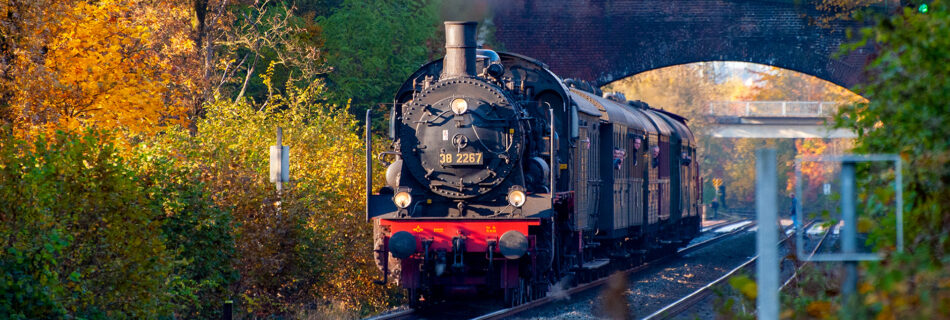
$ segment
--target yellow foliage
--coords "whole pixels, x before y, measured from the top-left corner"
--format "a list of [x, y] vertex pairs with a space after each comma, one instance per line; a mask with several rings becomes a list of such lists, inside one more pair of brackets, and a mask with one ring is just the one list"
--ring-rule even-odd
[[806, 308], [807, 312], [809, 316], [817, 318], [829, 318], [833, 313], [832, 303], [825, 301], [812, 301]]
[[757, 283], [746, 275], [739, 275], [731, 278], [728, 281], [730, 285], [741, 293], [747, 298], [754, 301], [757, 296]]
[[183, 120], [183, 109], [176, 103], [167, 99], [171, 68], [152, 48], [153, 30], [133, 18], [141, 0], [104, 0], [91, 3], [86, 1], [71, 1], [65, 4], [55, 1], [40, 1], [39, 7], [27, 9], [36, 19], [24, 21], [26, 29], [36, 30], [31, 34], [24, 35], [16, 51], [13, 86], [14, 117], [19, 125], [28, 129], [64, 129], [71, 130], [91, 125], [107, 129], [120, 129], [135, 133], [157, 131], [160, 125]]

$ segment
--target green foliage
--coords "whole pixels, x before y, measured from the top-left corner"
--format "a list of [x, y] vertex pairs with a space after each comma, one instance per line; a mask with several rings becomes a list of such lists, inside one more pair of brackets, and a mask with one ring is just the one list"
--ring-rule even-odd
[[[15, 140], [7, 134], [1, 143], [3, 156], [0, 160], [0, 207], [3, 211], [0, 233], [4, 252], [11, 254], [4, 257], [4, 281], [26, 283], [26, 287], [14, 286], [5, 294], [14, 312], [33, 312], [34, 307], [44, 315], [66, 314], [79, 317], [144, 318], [169, 313], [168, 297], [165, 293], [166, 279], [171, 272], [170, 263], [173, 257], [164, 245], [156, 211], [145, 190], [119, 156], [115, 147], [103, 141], [101, 136], [91, 131], [81, 135], [71, 135], [60, 132], [50, 138], [40, 137], [33, 143]], [[28, 268], [22, 268], [24, 261], [29, 263]]]
[[[860, 30], [862, 40], [845, 48], [853, 51], [871, 42], [876, 44], [878, 55], [868, 66], [869, 81], [855, 89], [869, 100], [843, 108], [836, 117], [836, 126], [852, 129], [859, 134], [854, 151], [861, 153], [899, 153], [904, 162], [904, 215], [905, 253], [895, 253], [896, 221], [893, 208], [896, 204], [892, 181], [895, 172], [876, 173], [858, 167], [866, 177], [858, 181], [866, 192], [858, 196], [866, 206], [858, 209], [874, 219], [864, 222], [870, 229], [877, 250], [887, 254], [883, 261], [863, 264], [865, 271], [859, 289], [861, 293], [861, 308], [836, 315], [844, 317], [891, 319], [899, 318], [918, 319], [949, 318], [950, 312], [950, 261], [946, 258], [950, 252], [950, 217], [947, 205], [950, 201], [950, 191], [947, 184], [950, 179], [949, 153], [950, 119], [946, 103], [950, 100], [950, 67], [946, 63], [946, 57], [950, 55], [950, 15], [945, 1], [937, 0], [929, 3], [929, 10], [924, 14], [915, 7], [907, 7], [886, 17], [879, 17], [876, 26]], [[829, 306], [821, 310], [842, 310], [833, 295], [829, 298], [813, 295], [810, 300], [800, 301], [798, 306]], [[826, 281], [837, 276], [820, 277]], [[834, 316], [833, 311], [823, 315]]]
[[226, 206], [217, 206], [206, 191], [206, 185], [201, 182], [201, 171], [188, 165], [187, 161], [173, 158], [174, 151], [166, 145], [151, 145], [143, 142], [134, 149], [131, 164], [158, 208], [162, 224], [161, 229], [167, 248], [176, 253], [172, 280], [169, 285], [169, 293], [172, 297], [172, 304], [176, 306], [176, 315], [192, 319], [218, 319], [222, 302], [230, 297], [229, 286], [239, 278], [231, 263], [235, 253], [231, 213]]
[[862, 29], [863, 40], [851, 46], [854, 50], [870, 40], [880, 45], [880, 55], [869, 64], [870, 80], [856, 89], [870, 99], [868, 103], [856, 104], [842, 110], [836, 119], [837, 125], [855, 130], [860, 137], [855, 150], [865, 153], [899, 153], [905, 161], [905, 194], [907, 234], [913, 235], [908, 244], [910, 248], [929, 247], [937, 258], [946, 255], [950, 249], [950, 240], [945, 236], [950, 230], [950, 216], [945, 214], [950, 196], [947, 184], [950, 174], [947, 166], [950, 130], [950, 116], [947, 112], [947, 103], [950, 99], [950, 66], [945, 61], [950, 52], [950, 18], [945, 1], [933, 1], [926, 15], [907, 7], [896, 15], [883, 19], [875, 28]]
[[225, 40], [220, 43], [222, 49], [219, 54], [226, 66], [220, 86], [236, 101], [246, 97], [253, 101], [262, 102], [270, 98], [276, 91], [281, 92], [287, 90], [287, 86], [298, 87], [306, 87], [323, 75], [326, 71], [323, 53], [322, 28], [314, 22], [312, 17], [296, 16], [293, 5], [279, 1], [261, 1], [248, 5], [236, 5], [231, 8], [232, 13], [237, 17], [232, 28], [228, 29]]
[[211, 202], [191, 170], [176, 166], [175, 161], [152, 150], [139, 150], [137, 159], [124, 159], [118, 155], [122, 150], [107, 142], [113, 137], [105, 133], [89, 131], [81, 134], [58, 133], [51, 138], [39, 137], [33, 142], [18, 140], [7, 134], [0, 142], [0, 237], [4, 254], [0, 261], [2, 298], [0, 312], [27, 318], [87, 317], [96, 318], [149, 318], [175, 314], [192, 318], [202, 317], [213, 318], [236, 275], [231, 266], [233, 250], [229, 212], [220, 209]]
[[406, 78], [431, 56], [427, 46], [438, 33], [438, 2], [430, 0], [397, 1], [389, 0], [343, 0], [341, 7], [330, 16], [318, 18], [318, 23], [324, 27], [326, 38], [327, 61], [332, 70], [328, 77], [331, 91], [331, 101], [342, 105], [349, 99], [353, 100], [353, 113], [359, 115], [377, 103], [391, 103], [394, 93]]
[[[53, 230], [42, 238], [30, 251], [25, 252], [13, 247], [8, 247], [0, 259], [0, 293], [0, 314], [6, 315], [10, 318], [15, 319], [57, 318], [65, 316], [66, 311], [62, 303], [56, 299], [65, 293], [65, 289], [58, 274], [55, 270], [57, 264], [56, 257], [69, 242], [61, 236], [61, 230]], [[78, 272], [70, 275], [70, 280], [78, 280]]]

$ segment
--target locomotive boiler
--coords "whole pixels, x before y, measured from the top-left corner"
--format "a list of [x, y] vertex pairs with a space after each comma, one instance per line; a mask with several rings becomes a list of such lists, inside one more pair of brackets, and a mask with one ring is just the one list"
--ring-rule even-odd
[[[581, 281], [614, 268], [629, 266], [687, 243], [699, 230], [700, 183], [695, 155], [695, 141], [685, 119], [615, 93], [604, 95], [584, 81], [561, 79], [539, 61], [520, 55], [476, 48], [476, 22], [445, 22], [445, 57], [420, 67], [398, 89], [390, 116], [391, 149], [377, 155], [386, 162], [386, 186], [374, 192], [367, 181], [367, 218], [374, 223], [376, 261], [385, 276], [408, 290], [411, 304], [434, 302], [463, 293], [501, 296], [511, 305], [542, 296], [551, 285], [565, 278]], [[367, 131], [367, 163], [371, 158]]]

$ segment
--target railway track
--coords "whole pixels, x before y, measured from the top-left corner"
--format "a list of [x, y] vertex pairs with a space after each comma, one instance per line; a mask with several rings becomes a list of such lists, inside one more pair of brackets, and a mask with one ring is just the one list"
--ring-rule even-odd
[[[704, 233], [717, 230], [724, 227], [733, 226], [729, 231], [698, 242], [681, 249], [677, 253], [656, 259], [650, 261], [632, 268], [620, 271], [629, 274], [637, 273], [655, 265], [669, 261], [677, 257], [703, 248], [727, 238], [741, 233], [756, 226], [750, 219], [727, 221], [710, 226], [704, 227]], [[546, 296], [514, 307], [504, 308], [481, 314], [477, 313], [472, 317], [465, 316], [461, 317], [457, 313], [455, 318], [468, 318], [482, 320], [507, 318], [529, 310], [534, 309], [560, 299], [556, 297]], [[442, 315], [439, 311], [419, 312], [413, 309], [405, 309], [369, 318], [369, 320], [414, 319], [435, 319]], [[608, 277], [603, 277], [596, 280], [578, 285], [564, 291], [565, 295], [573, 295], [600, 287], [608, 281]]]
[[[661, 264], [677, 257], [700, 249], [708, 246], [726, 238], [739, 234], [755, 226], [755, 223], [750, 220], [726, 222], [708, 227], [709, 231], [732, 225], [742, 224], [727, 232], [709, 239], [704, 240], [681, 249], [675, 254], [662, 257], [643, 264], [633, 268], [622, 271], [628, 275], [642, 271], [654, 265]], [[536, 308], [556, 300], [555, 298], [550, 297], [547, 297], [513, 307], [499, 310], [485, 315], [473, 318], [472, 320], [486, 320], [501, 319], [513, 316], [525, 311]], [[598, 288], [607, 282], [609, 278], [605, 277], [594, 281], [571, 288], [566, 292], [571, 295]]]
[[[692, 293], [642, 319], [645, 320], [653, 320], [670, 319], [675, 317], [692, 308], [702, 301], [712, 293], [714, 288], [722, 284], [742, 270], [747, 268], [758, 259], [758, 254], [728, 272], [722, 276], [700, 288]], [[830, 230], [825, 230], [822, 236], [809, 255], [810, 257], [819, 251], [828, 235]], [[784, 282], [780, 290], [783, 289], [792, 282], [798, 275], [797, 270]], [[793, 238], [794, 232], [780, 240], [778, 244], [780, 246], [789, 240]], [[813, 221], [804, 226], [801, 230], [807, 230], [813, 226], [817, 222]]]
[[[810, 253], [809, 258], [813, 257], [821, 248], [824, 244], [826, 239], [827, 239], [828, 235], [832, 233], [832, 228], [829, 227], [825, 229], [819, 241]], [[784, 282], [780, 288], [780, 290], [783, 290], [792, 283], [797, 282], [799, 273], [797, 272], [803, 267], [811, 263], [811, 261], [806, 261], [802, 266], [795, 270], [791, 277], [790, 277]]]

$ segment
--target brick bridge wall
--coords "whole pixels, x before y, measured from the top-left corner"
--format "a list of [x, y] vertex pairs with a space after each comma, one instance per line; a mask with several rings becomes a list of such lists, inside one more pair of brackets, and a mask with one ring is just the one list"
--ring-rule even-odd
[[815, 1], [769, 0], [636, 0], [616, 1], [594, 0], [493, 0], [490, 6], [495, 41], [506, 51], [527, 55], [543, 61], [561, 76], [585, 79], [600, 85], [642, 72], [668, 66], [705, 61], [737, 61], [765, 64], [809, 74], [846, 87], [861, 82], [865, 75], [862, 70], [873, 50], [868, 48], [838, 58], [831, 58], [841, 44], [847, 42], [845, 29], [860, 27], [860, 23], [852, 21], [835, 21], [823, 28], [809, 22], [821, 14], [813, 5], [796, 5], [795, 1], [809, 3]]

